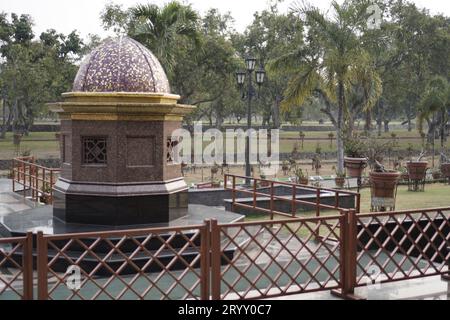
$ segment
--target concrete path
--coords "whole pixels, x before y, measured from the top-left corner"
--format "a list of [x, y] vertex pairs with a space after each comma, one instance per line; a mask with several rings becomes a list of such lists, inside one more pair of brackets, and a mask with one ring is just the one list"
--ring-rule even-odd
[[[441, 276], [436, 276], [432, 277], [381, 284], [357, 288], [355, 292], [356, 295], [364, 299], [371, 300], [450, 300], [450, 282], [441, 280]], [[328, 291], [311, 293], [287, 296], [266, 300], [341, 300], [334, 296]]]
[[0, 222], [2, 222], [4, 217], [12, 213], [26, 210], [37, 207], [37, 204], [29, 200], [18, 194], [12, 192], [12, 184], [10, 179], [0, 179]]

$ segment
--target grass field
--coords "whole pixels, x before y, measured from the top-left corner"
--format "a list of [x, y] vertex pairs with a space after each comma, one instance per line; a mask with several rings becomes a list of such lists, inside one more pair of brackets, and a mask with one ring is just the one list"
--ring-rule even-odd
[[[20, 154], [24, 152], [29, 152], [33, 155], [39, 158], [59, 157], [59, 145], [55, 137], [55, 132], [32, 132], [28, 136], [24, 136], [20, 145]], [[0, 141], [0, 159], [10, 159], [14, 157], [16, 148], [13, 143], [13, 138], [12, 133], [7, 133], [6, 139]]]
[[[336, 152], [336, 142], [335, 138], [331, 144], [328, 135], [331, 132], [305, 132], [305, 139], [302, 147], [298, 132], [280, 132], [280, 153], [291, 153], [296, 145], [300, 153], [305, 152], [310, 153], [315, 152], [318, 145], [323, 152]], [[59, 157], [59, 146], [56, 140], [54, 132], [32, 132], [28, 136], [24, 136], [20, 148], [20, 153], [29, 151], [32, 154], [40, 158]], [[422, 149], [422, 139], [417, 131], [408, 132], [407, 130], [392, 131], [398, 136], [398, 146], [394, 150], [406, 150], [411, 144], [414, 150], [413, 153], [416, 153]], [[0, 159], [10, 159], [14, 157], [16, 148], [13, 143], [13, 138], [12, 133], [8, 133], [5, 140], [0, 140]], [[391, 133], [383, 133], [382, 137], [391, 138]], [[450, 138], [447, 142], [447, 148], [450, 148]], [[210, 143], [205, 142], [205, 146]], [[437, 140], [436, 145], [440, 144]]]

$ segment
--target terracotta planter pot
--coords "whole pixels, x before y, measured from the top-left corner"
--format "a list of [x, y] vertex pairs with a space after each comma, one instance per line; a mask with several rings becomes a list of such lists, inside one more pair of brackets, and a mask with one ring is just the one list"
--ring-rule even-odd
[[442, 178], [442, 176], [441, 172], [433, 172], [432, 175], [434, 180], [438, 180]]
[[309, 179], [307, 178], [299, 178], [301, 179], [297, 179], [297, 183], [303, 185], [308, 185], [309, 183]]
[[335, 179], [335, 183], [337, 187], [342, 188], [344, 186], [345, 182], [345, 178], [343, 177], [336, 177]]
[[40, 202], [47, 205], [50, 204], [51, 204], [51, 197], [47, 195], [43, 196], [40, 197]]
[[409, 179], [409, 174], [408, 173], [405, 173], [401, 174], [401, 179], [404, 181], [408, 181]]
[[425, 179], [427, 170], [428, 162], [408, 162], [407, 165], [408, 173], [410, 181], [411, 180], [421, 180]]
[[442, 175], [446, 178], [450, 178], [450, 163], [444, 163], [442, 164], [441, 165], [441, 169]]
[[367, 162], [368, 162], [367, 158], [355, 158], [345, 157], [344, 159], [344, 163], [345, 167], [347, 170], [347, 175], [352, 178], [356, 178], [361, 176], [363, 171], [367, 166]]
[[270, 186], [270, 181], [261, 181], [260, 184], [261, 187], [266, 187]]
[[396, 197], [395, 196], [397, 185], [401, 175], [400, 172], [394, 171], [390, 172], [370, 172], [370, 181], [371, 185], [372, 197], [383, 198], [388, 198], [392, 199]]

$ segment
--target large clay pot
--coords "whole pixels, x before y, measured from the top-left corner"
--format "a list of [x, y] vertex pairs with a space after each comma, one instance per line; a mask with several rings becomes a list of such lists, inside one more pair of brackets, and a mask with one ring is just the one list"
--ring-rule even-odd
[[450, 163], [444, 163], [442, 164], [441, 165], [441, 169], [442, 175], [446, 178], [450, 178]]
[[308, 177], [303, 177], [298, 179], [298, 184], [303, 185], [307, 185], [309, 184], [309, 180]]
[[367, 162], [368, 162], [367, 158], [355, 158], [345, 157], [344, 159], [344, 163], [345, 167], [347, 170], [347, 176], [354, 178], [361, 177], [363, 171], [367, 166]]
[[345, 178], [343, 177], [336, 177], [335, 180], [336, 187], [341, 188], [343, 188], [345, 183]]
[[370, 172], [370, 177], [372, 197], [381, 198], [385, 198], [394, 199], [396, 194], [397, 185], [401, 175], [399, 171], [391, 171], [389, 172]]
[[410, 181], [411, 180], [421, 180], [425, 179], [427, 170], [428, 162], [408, 162], [407, 165], [408, 173]]

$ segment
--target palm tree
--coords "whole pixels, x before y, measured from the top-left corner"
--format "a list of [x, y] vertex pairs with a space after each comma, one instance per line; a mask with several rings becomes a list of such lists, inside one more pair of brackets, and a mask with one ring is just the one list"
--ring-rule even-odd
[[177, 47], [176, 44], [180, 39], [179, 37], [191, 40], [198, 44], [199, 40], [198, 27], [199, 15], [188, 5], [184, 5], [174, 1], [160, 7], [153, 4], [138, 5], [130, 9], [131, 16], [129, 29], [128, 32], [130, 36], [147, 46], [158, 58], [165, 67], [170, 70], [175, 65], [174, 54]]
[[336, 15], [331, 19], [314, 7], [304, 6], [295, 10], [302, 15], [309, 30], [306, 44], [294, 51], [270, 62], [269, 71], [289, 74], [290, 78], [282, 106], [284, 110], [304, 105], [306, 99], [315, 96], [322, 100], [324, 106], [321, 111], [328, 115], [336, 129], [337, 152], [338, 164], [337, 170], [340, 175], [344, 172], [344, 127], [348, 103], [354, 90], [360, 90], [365, 98], [363, 104], [363, 111], [370, 110], [376, 103], [381, 93], [381, 82], [375, 70], [369, 54], [363, 48], [361, 39], [357, 34], [358, 29], [363, 21], [367, 21], [365, 7], [352, 5], [345, 1], [341, 6], [334, 0], [332, 4]]
[[423, 131], [423, 124], [425, 120], [428, 124], [428, 137], [432, 144], [433, 148], [433, 158], [434, 156], [434, 145], [436, 128], [439, 126], [440, 131], [441, 149], [441, 161], [445, 150], [445, 128], [449, 119], [450, 101], [450, 85], [445, 77], [436, 76], [431, 78], [428, 84], [419, 104], [418, 124], [418, 128], [421, 134]]

